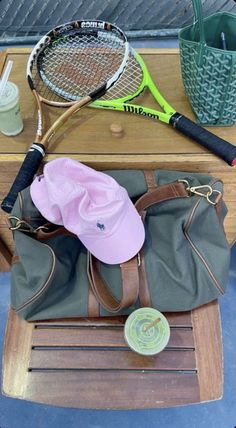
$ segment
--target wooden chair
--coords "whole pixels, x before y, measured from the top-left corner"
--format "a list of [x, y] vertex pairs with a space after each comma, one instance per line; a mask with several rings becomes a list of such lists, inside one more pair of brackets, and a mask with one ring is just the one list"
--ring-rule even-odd
[[[218, 302], [216, 301], [190, 312], [166, 314], [171, 327], [170, 340], [166, 349], [158, 355], [151, 357], [142, 357], [130, 350], [124, 341], [123, 330], [125, 317], [118, 317], [99, 319], [80, 319], [34, 322], [25, 322], [10, 309], [6, 329], [3, 362], [3, 393], [9, 396], [49, 404], [81, 408], [118, 408], [128, 409], [153, 408], [174, 406], [218, 399], [222, 396], [223, 382], [221, 332]], [[11, 254], [4, 242], [0, 239], [0, 267], [2, 271], [10, 270]]]
[[8, 396], [52, 405], [81, 408], [136, 409], [166, 407], [202, 402], [221, 398], [223, 385], [221, 332], [218, 303], [216, 301], [188, 313], [172, 313], [166, 314], [171, 326], [171, 334], [169, 343], [166, 349], [154, 357], [142, 357], [130, 350], [125, 343], [123, 336], [124, 317], [104, 319], [84, 319], [35, 322], [27, 322], [19, 318], [14, 312], [10, 310], [6, 330], [3, 363], [3, 393]]

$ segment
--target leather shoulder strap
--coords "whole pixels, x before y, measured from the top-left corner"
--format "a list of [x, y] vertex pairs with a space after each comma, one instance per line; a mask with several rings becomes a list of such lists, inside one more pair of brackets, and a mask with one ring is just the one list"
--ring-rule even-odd
[[174, 182], [156, 187], [143, 195], [136, 201], [135, 206], [137, 210], [140, 214], [149, 207], [155, 204], [163, 202], [169, 200], [179, 198], [187, 197], [189, 196], [184, 183], [180, 182]]
[[[103, 307], [110, 312], [117, 313], [122, 309], [132, 305], [137, 301], [139, 290], [139, 274], [138, 269], [139, 265], [137, 256], [126, 262], [121, 264], [122, 290], [122, 296], [119, 302], [111, 293], [108, 285], [102, 277], [99, 270], [100, 263], [96, 258], [89, 253], [89, 276], [90, 284], [96, 298]], [[173, 183], [157, 187], [149, 191], [139, 198], [135, 205], [139, 213], [144, 219], [143, 213], [149, 206], [168, 200], [181, 197], [188, 197], [188, 194], [183, 183], [175, 182]]]
[[138, 298], [139, 286], [138, 263], [138, 257], [136, 256], [125, 263], [121, 264], [121, 272], [122, 292], [121, 301], [117, 300], [112, 294], [107, 283], [102, 277], [100, 273], [100, 262], [90, 253], [88, 253], [89, 261], [89, 279], [92, 290], [98, 302], [107, 310], [111, 312], [116, 313], [122, 309], [130, 306], [134, 304]]

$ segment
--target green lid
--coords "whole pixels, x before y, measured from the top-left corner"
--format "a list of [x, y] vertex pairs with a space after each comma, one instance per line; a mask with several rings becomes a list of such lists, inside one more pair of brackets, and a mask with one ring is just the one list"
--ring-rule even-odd
[[140, 354], [145, 355], [154, 355], [162, 351], [166, 346], [169, 340], [170, 334], [170, 328], [168, 322], [166, 318], [162, 313], [155, 309], [147, 307], [145, 307], [136, 310], [130, 314], [126, 321], [124, 329], [124, 336], [127, 343], [130, 348], [134, 351]]

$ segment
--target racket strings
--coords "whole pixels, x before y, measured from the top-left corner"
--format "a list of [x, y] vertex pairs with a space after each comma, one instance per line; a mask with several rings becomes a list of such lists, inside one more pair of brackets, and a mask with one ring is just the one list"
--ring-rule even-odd
[[105, 33], [99, 31], [93, 34], [79, 33], [72, 36], [62, 37], [55, 41], [41, 53], [38, 56], [32, 67], [32, 78], [36, 91], [44, 98], [48, 100], [56, 100], [57, 96], [64, 98], [66, 100], [76, 100], [95, 90], [108, 80], [116, 71], [122, 62], [124, 55], [124, 42], [114, 34], [109, 32]]
[[133, 99], [140, 94], [144, 88], [144, 77], [142, 69], [140, 65], [136, 59], [132, 51], [130, 51], [128, 61], [124, 72], [118, 81], [101, 99], [106, 100], [110, 100], [114, 99], [125, 98], [128, 96], [129, 100]]

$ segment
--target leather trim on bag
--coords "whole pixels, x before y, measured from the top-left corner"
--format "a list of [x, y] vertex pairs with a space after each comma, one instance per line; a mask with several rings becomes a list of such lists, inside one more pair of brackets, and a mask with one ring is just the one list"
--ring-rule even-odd
[[148, 307], [152, 306], [151, 303], [151, 299], [149, 289], [146, 272], [145, 264], [144, 251], [143, 247], [140, 251], [140, 260], [141, 262], [139, 268], [139, 293], [140, 305], [143, 307]]
[[91, 288], [92, 287], [89, 287], [88, 294], [88, 317], [99, 317], [100, 314], [99, 309], [99, 304]]
[[218, 196], [215, 202], [215, 206], [214, 204], [216, 212], [219, 219], [219, 221], [221, 217], [222, 205], [222, 195], [218, 195]]
[[21, 262], [20, 261], [20, 257], [16, 255], [13, 255], [11, 263], [14, 264]]
[[90, 286], [88, 290], [88, 306], [87, 310], [89, 318], [90, 317], [99, 317], [99, 303], [96, 298], [92, 290], [91, 285], [92, 279], [90, 273], [90, 261], [89, 252], [87, 252], [87, 274]]
[[[58, 226], [58, 227], [51, 231], [45, 231], [47, 227], [47, 224], [50, 228], [51, 223], [47, 223], [44, 225], [45, 229], [42, 228], [37, 231], [37, 240], [41, 241], [58, 236], [62, 235], [65, 236], [69, 236], [74, 237], [78, 239], [77, 235], [74, 234], [62, 226]], [[53, 226], [55, 226], [54, 224]]]
[[48, 277], [46, 281], [43, 285], [32, 297], [22, 304], [20, 306], [12, 308], [17, 312], [20, 311], [22, 309], [39, 298], [45, 291], [47, 289], [54, 272], [55, 272], [55, 270], [56, 258], [54, 253], [50, 246], [46, 244], [42, 244], [45, 245], [50, 249], [53, 257], [53, 260], [51, 270]]
[[216, 287], [221, 294], [224, 294], [224, 290], [215, 277], [213, 273], [210, 268], [205, 259], [195, 245], [191, 239], [188, 233], [188, 228], [189, 230], [190, 226], [192, 223], [193, 218], [197, 208], [201, 201], [201, 199], [199, 199], [193, 208], [191, 212], [188, 220], [184, 229], [183, 230], [185, 236], [195, 253], [196, 253], [204, 265], [213, 281]]
[[148, 191], [153, 189], [153, 188], [157, 187], [156, 178], [155, 179], [155, 174], [154, 170], [143, 170], [143, 172], [146, 182], [148, 190]]
[[162, 202], [181, 197], [185, 198], [189, 196], [184, 184], [181, 182], [175, 182], [166, 185], [158, 186], [149, 192], [145, 193], [144, 195], [139, 198], [135, 204], [136, 209], [140, 213], [147, 208], [151, 206]]

